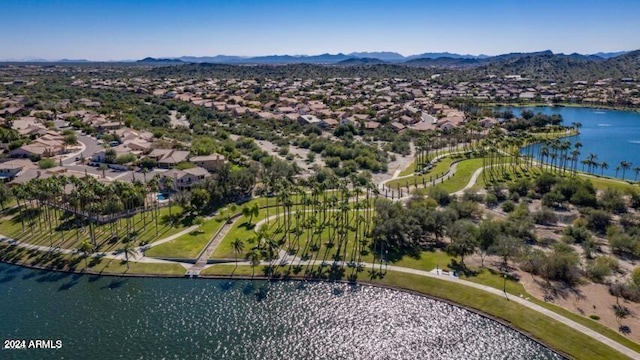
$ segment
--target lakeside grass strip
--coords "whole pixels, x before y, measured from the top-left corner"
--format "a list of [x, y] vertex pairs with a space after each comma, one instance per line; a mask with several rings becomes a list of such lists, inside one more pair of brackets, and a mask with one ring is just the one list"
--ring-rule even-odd
[[27, 249], [5, 244], [0, 244], [0, 260], [10, 263], [22, 264], [39, 268], [51, 270], [74, 272], [79, 273], [83, 272], [93, 274], [124, 275], [148, 275], [171, 276], [184, 276], [186, 270], [183, 266], [173, 263], [144, 263], [132, 261], [129, 262], [129, 269], [127, 269], [127, 264], [118, 259], [89, 257], [85, 259], [83, 256], [58, 253], [52, 254]]

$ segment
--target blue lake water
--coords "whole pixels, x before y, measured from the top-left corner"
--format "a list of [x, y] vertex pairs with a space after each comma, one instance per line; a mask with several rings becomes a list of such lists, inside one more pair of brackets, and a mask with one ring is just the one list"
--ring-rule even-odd
[[77, 275], [33, 270], [0, 263], [0, 334], [3, 339], [61, 339], [63, 348], [52, 350], [0, 350], [0, 359], [449, 359], [563, 359], [560, 355], [502, 324], [455, 306], [403, 292], [367, 286], [328, 283], [278, 282], [145, 278], [124, 278]]
[[[626, 170], [625, 179], [634, 180], [636, 175], [632, 168], [640, 166], [640, 113], [628, 111], [605, 110], [589, 108], [557, 107], [535, 107], [527, 109], [549, 115], [560, 114], [563, 118], [563, 125], [570, 125], [574, 122], [579, 122], [583, 125], [579, 135], [565, 139], [571, 141], [573, 151], [573, 144], [579, 141], [583, 146], [580, 150], [580, 160], [586, 159], [590, 153], [597, 154], [597, 163], [606, 162], [610, 167], [604, 170], [604, 175], [615, 177], [617, 173], [615, 169], [621, 161], [627, 161], [632, 163], [631, 170]], [[518, 116], [524, 108], [506, 108], [511, 110]], [[599, 175], [602, 169], [598, 168], [594, 172]], [[578, 169], [582, 170], [582, 166], [578, 160]], [[622, 170], [617, 175], [622, 179]]]

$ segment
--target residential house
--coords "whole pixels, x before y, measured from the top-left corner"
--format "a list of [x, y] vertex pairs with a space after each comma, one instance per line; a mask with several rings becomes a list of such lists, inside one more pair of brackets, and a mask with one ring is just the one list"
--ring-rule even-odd
[[38, 166], [31, 161], [26, 159], [15, 159], [0, 163], [0, 180], [5, 182], [12, 181], [20, 173], [24, 170], [35, 168]]
[[203, 168], [209, 171], [214, 171], [222, 166], [226, 161], [225, 156], [218, 154], [211, 154], [213, 155], [202, 156], [198, 156], [192, 157], [189, 161], [195, 164], [199, 167]]
[[189, 155], [189, 151], [173, 150], [165, 151], [161, 152], [162, 156], [158, 156], [157, 150], [168, 150], [166, 149], [154, 149], [148, 156], [157, 160], [159, 169], [160, 168], [170, 169], [174, 167], [179, 163], [187, 161]]
[[192, 188], [192, 186], [205, 179], [211, 177], [211, 174], [205, 169], [201, 167], [190, 168], [192, 169], [180, 170], [172, 170], [162, 173], [161, 178], [161, 182], [164, 188], [165, 179], [172, 178], [174, 183], [174, 190], [179, 191], [188, 190]]
[[380, 123], [378, 122], [372, 121], [368, 121], [364, 123], [364, 129], [368, 130], [372, 130], [376, 129], [380, 127]]
[[328, 118], [329, 119], [324, 119], [320, 121], [319, 125], [324, 128], [327, 129], [331, 129], [337, 127], [339, 123], [338, 121], [334, 119]]
[[400, 132], [404, 130], [406, 126], [399, 122], [393, 122], [389, 124], [392, 130], [396, 132]]

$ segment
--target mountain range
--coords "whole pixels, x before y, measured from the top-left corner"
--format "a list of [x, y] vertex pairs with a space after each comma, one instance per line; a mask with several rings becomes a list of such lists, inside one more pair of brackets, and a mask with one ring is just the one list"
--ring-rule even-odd
[[136, 62], [154, 64], [169, 63], [173, 64], [180, 63], [243, 64], [324, 64], [347, 65], [361, 65], [387, 63], [417, 66], [459, 68], [475, 67], [502, 61], [530, 56], [555, 56], [569, 58], [580, 61], [602, 61], [620, 56], [628, 52], [599, 53], [586, 55], [574, 53], [569, 55], [561, 54], [555, 54], [550, 50], [528, 53], [511, 53], [494, 56], [461, 54], [442, 52], [434, 52], [405, 56], [395, 52], [357, 52], [346, 54], [340, 53], [336, 54], [302, 55], [272, 55], [252, 57], [231, 56], [225, 55], [196, 57], [192, 56], [185, 56], [174, 58], [145, 58]]

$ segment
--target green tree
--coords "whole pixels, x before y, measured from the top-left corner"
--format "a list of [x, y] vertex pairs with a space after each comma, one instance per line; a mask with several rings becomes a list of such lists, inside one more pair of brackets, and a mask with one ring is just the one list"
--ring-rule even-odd
[[446, 249], [447, 253], [453, 256], [459, 256], [461, 259], [461, 263], [464, 264], [464, 257], [467, 255], [473, 254], [478, 244], [477, 240], [478, 230], [476, 226], [471, 222], [467, 220], [458, 220], [450, 225], [447, 230], [450, 241]]
[[85, 268], [88, 268], [88, 264], [87, 260], [89, 253], [90, 255], [93, 251], [93, 247], [90, 242], [86, 239], [84, 239], [80, 244], [78, 248], [79, 251], [83, 253], [83, 257], [85, 261]]
[[192, 212], [195, 213], [202, 212], [208, 205], [210, 200], [210, 196], [209, 192], [204, 189], [197, 188], [191, 191], [190, 202], [190, 207]]
[[6, 183], [2, 182], [0, 182], [0, 206], [3, 211], [5, 210], [5, 205], [14, 197], [12, 191], [7, 187]]
[[502, 257], [502, 268], [506, 271], [508, 268], [508, 261], [513, 259], [518, 256], [523, 248], [524, 244], [522, 240], [516, 237], [509, 235], [502, 234], [497, 236], [489, 251], [490, 253]]

